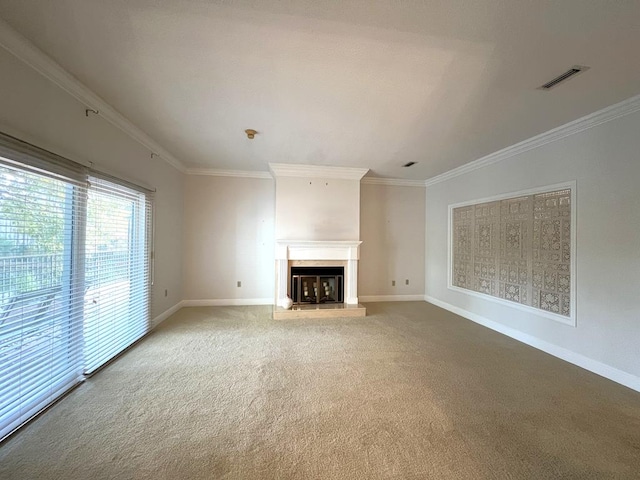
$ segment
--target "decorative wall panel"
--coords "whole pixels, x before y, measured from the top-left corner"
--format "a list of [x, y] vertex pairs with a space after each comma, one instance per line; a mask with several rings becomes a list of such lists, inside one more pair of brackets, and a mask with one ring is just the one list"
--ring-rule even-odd
[[564, 189], [457, 207], [452, 209], [451, 285], [457, 287], [527, 306], [565, 317], [571, 317], [571, 189]]

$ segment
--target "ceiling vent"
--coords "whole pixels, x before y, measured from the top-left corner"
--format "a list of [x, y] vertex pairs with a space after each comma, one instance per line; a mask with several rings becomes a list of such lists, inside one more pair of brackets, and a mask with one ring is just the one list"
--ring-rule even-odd
[[576, 65], [571, 68], [557, 77], [537, 88], [543, 90], [549, 90], [563, 82], [564, 82], [589, 69], [590, 67], [586, 66], [582, 66]]
[[403, 165], [403, 167], [410, 167], [418, 162], [411, 161]]

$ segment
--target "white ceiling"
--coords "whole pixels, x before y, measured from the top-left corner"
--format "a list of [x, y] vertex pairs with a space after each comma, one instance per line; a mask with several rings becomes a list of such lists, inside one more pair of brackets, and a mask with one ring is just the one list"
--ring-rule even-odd
[[[318, 0], [0, 0], [0, 17], [190, 168], [268, 171], [269, 162], [369, 168], [375, 176], [424, 180], [640, 93], [640, 0], [575, 0], [362, 0], [340, 1]], [[547, 92], [535, 88], [579, 63], [592, 69]], [[261, 132], [250, 141], [243, 132], [248, 127]], [[401, 168], [408, 161], [419, 162], [411, 168]]]

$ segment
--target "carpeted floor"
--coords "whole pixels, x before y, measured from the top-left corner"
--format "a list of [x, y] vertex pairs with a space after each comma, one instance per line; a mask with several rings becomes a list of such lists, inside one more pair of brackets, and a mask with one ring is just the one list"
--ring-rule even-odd
[[0, 479], [387, 479], [569, 479], [640, 478], [640, 394], [571, 365], [423, 302], [368, 304], [366, 318], [281, 321], [270, 320], [271, 307], [220, 307], [183, 309], [159, 327], [153, 334], [84, 384], [0, 447]]

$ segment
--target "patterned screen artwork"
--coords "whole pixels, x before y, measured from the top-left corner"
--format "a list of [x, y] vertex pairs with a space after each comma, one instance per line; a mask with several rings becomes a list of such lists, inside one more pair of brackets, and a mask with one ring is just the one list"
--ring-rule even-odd
[[528, 306], [566, 317], [571, 317], [570, 295], [571, 277], [571, 189], [553, 191], [459, 207], [452, 210], [452, 285], [458, 287]]

